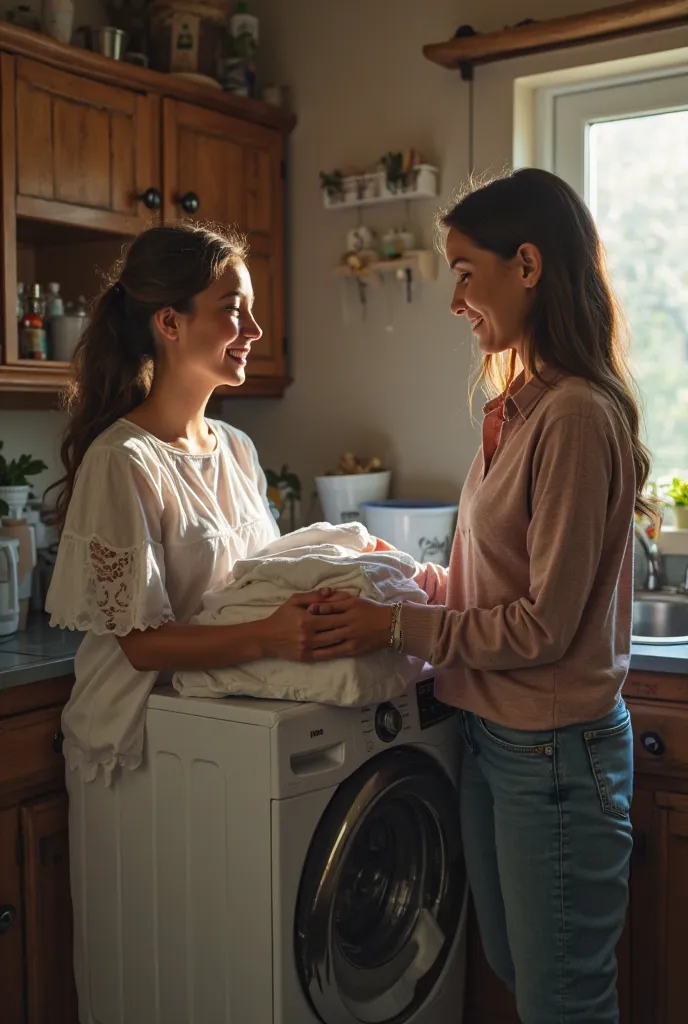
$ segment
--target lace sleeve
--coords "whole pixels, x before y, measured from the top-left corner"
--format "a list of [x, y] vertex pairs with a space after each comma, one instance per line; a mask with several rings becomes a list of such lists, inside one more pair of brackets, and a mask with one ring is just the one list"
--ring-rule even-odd
[[164, 566], [161, 547], [148, 540], [132, 548], [114, 548], [95, 535], [87, 539], [65, 533], [62, 538], [46, 608], [51, 614], [51, 625], [84, 631], [91, 630], [99, 634], [110, 633], [122, 636], [134, 629], [155, 628], [174, 618], [164, 584]]
[[53, 625], [74, 629], [123, 635], [134, 629], [155, 627], [174, 618], [165, 584], [165, 564], [161, 529], [162, 499], [151, 469], [133, 453], [123, 448], [97, 449], [97, 442], [88, 453], [81, 466], [69, 507], [46, 604]]

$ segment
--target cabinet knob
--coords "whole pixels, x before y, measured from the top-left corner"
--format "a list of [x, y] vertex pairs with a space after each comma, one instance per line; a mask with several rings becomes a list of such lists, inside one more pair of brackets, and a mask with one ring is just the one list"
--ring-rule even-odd
[[147, 189], [142, 194], [135, 196], [136, 200], [142, 202], [145, 207], [149, 210], [154, 211], [160, 210], [162, 205], [162, 197], [161, 192], [156, 188], [152, 187]]
[[651, 754], [657, 756], [661, 756], [665, 751], [665, 745], [659, 734], [652, 732], [646, 732], [640, 735], [640, 743], [646, 751]]
[[57, 754], [62, 754], [64, 736], [60, 730], [53, 735], [52, 744], [53, 751]]
[[16, 910], [14, 906], [10, 905], [0, 905], [0, 935], [8, 931], [14, 922], [16, 915]]
[[194, 214], [198, 211], [200, 204], [197, 194], [193, 192], [187, 192], [179, 197], [177, 200], [178, 205], [188, 214]]

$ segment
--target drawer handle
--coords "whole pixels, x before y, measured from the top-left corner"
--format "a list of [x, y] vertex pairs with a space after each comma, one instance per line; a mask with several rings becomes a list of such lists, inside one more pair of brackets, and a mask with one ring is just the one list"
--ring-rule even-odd
[[162, 205], [162, 197], [161, 192], [156, 188], [152, 187], [147, 189], [142, 194], [135, 196], [136, 200], [142, 202], [145, 207], [149, 210], [154, 211], [160, 210]]
[[200, 203], [199, 199], [196, 193], [192, 192], [188, 192], [178, 197], [177, 202], [184, 212], [191, 215], [196, 213], [199, 209]]
[[52, 744], [52, 748], [54, 752], [58, 755], [62, 753], [64, 736], [62, 732], [58, 731], [53, 735]]
[[16, 918], [16, 910], [14, 906], [10, 905], [0, 905], [0, 934], [7, 932], [14, 922]]
[[659, 734], [652, 732], [645, 732], [640, 736], [640, 741], [644, 749], [649, 753], [655, 756], [661, 756], [665, 751], [665, 745]]

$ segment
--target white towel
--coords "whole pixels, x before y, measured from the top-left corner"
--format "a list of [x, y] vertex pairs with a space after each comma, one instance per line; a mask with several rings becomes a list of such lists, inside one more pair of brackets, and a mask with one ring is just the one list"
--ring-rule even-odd
[[[428, 597], [413, 580], [418, 567], [413, 559], [400, 551], [376, 552], [374, 541], [362, 525], [355, 523], [337, 527], [321, 524], [281, 537], [255, 556], [235, 563], [228, 585], [205, 596], [202, 612], [191, 621], [201, 624], [231, 625], [266, 618], [295, 593], [305, 593], [326, 587], [385, 603], [406, 602], [426, 603]], [[362, 706], [401, 695], [423, 666], [418, 660], [385, 649], [365, 656], [306, 664], [277, 659], [267, 659], [217, 670], [177, 672], [172, 683], [183, 696], [216, 697], [238, 694], [267, 698]]]

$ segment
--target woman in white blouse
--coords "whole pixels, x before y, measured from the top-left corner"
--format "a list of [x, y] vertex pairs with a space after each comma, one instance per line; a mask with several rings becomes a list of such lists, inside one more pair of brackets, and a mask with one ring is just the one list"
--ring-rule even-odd
[[234, 626], [188, 625], [206, 591], [224, 582], [235, 561], [258, 551], [279, 535], [266, 498], [265, 482], [253, 444], [243, 432], [204, 417], [207, 401], [218, 385], [242, 385], [252, 344], [262, 336], [253, 314], [253, 291], [241, 239], [190, 225], [152, 228], [135, 238], [113, 281], [98, 300], [75, 357], [75, 372], [68, 399], [69, 423], [61, 452], [66, 472], [57, 506], [62, 536], [47, 605], [53, 625], [86, 631], [75, 661], [76, 683], [63, 716], [64, 748], [69, 767], [93, 780], [101, 767], [108, 782], [117, 766], [135, 768], [142, 758], [144, 697], [165, 670], [215, 668], [270, 657], [300, 660], [314, 642], [326, 646], [327, 619], [308, 614], [308, 607], [317, 595], [296, 595], [266, 620]]

